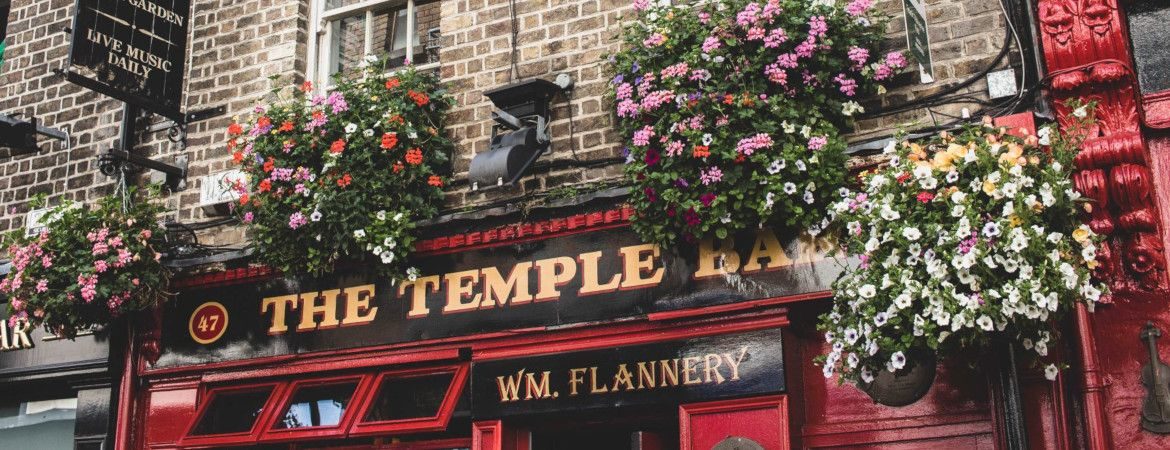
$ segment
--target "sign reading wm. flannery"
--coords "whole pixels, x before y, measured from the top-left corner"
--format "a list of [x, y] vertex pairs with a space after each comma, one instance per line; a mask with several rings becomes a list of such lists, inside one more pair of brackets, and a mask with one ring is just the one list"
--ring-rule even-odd
[[190, 0], [78, 0], [72, 35], [71, 64], [81, 70], [81, 74], [101, 86], [100, 93], [173, 117], [179, 109], [186, 57], [190, 15]]
[[506, 360], [475, 363], [472, 372], [472, 410], [475, 418], [493, 418], [522, 414], [641, 405], [675, 406], [681, 403], [712, 400], [737, 396], [777, 393], [784, 390], [784, 368], [780, 329], [771, 329], [738, 334], [724, 335], [642, 345]]

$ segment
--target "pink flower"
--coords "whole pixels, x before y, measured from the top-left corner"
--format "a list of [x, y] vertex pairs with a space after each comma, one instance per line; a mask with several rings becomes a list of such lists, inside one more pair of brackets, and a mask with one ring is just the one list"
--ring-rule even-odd
[[897, 69], [903, 68], [907, 66], [908, 62], [905, 57], [901, 52], [895, 51], [887, 54], [885, 59], [885, 63], [892, 68]]
[[92, 255], [96, 256], [104, 254], [108, 252], [109, 248], [105, 241], [98, 241], [93, 245], [92, 250]]
[[118, 260], [116, 264], [119, 267], [124, 266], [131, 262], [133, 257], [131, 252], [125, 249], [118, 249]]
[[810, 37], [821, 37], [825, 36], [828, 30], [828, 27], [824, 16], [814, 16], [809, 19], [810, 32], [809, 33]]
[[855, 95], [857, 86], [857, 81], [847, 77], [843, 74], [838, 74], [834, 79], [840, 86], [839, 90], [847, 96], [851, 97]]
[[140, 282], [139, 278], [133, 278], [131, 281], [134, 286], [139, 286]]
[[634, 10], [643, 11], [649, 8], [651, 4], [651, 0], [635, 0], [633, 3]]
[[869, 56], [869, 50], [864, 48], [853, 46], [848, 51], [848, 58], [855, 63], [855, 68], [859, 68], [867, 63]]
[[722, 180], [723, 174], [720, 168], [716, 166], [713, 166], [705, 170], [701, 171], [700, 180], [703, 185], [708, 185]]
[[108, 269], [108, 263], [104, 260], [98, 260], [93, 263], [94, 268], [97, 273], [105, 273]]
[[120, 236], [116, 236], [114, 237], [109, 239], [108, 241], [108, 245], [113, 248], [116, 248], [122, 246], [123, 244], [122, 238]]
[[796, 46], [794, 50], [795, 54], [798, 58], [808, 58], [812, 56], [816, 48], [816, 42], [814, 37], [810, 36], [807, 40]]
[[620, 117], [627, 117], [632, 118], [638, 115], [640, 109], [639, 104], [630, 99], [620, 101], [617, 108], [617, 115]]
[[669, 66], [661, 71], [662, 78], [665, 79], [673, 77], [682, 77], [686, 75], [689, 70], [688, 64], [685, 62], [681, 62], [676, 64]]
[[784, 53], [786, 54], [779, 55], [776, 60], [776, 65], [783, 68], [790, 69], [798, 67], [798, 57], [791, 53]]
[[742, 139], [737, 143], [736, 151], [746, 156], [751, 156], [756, 150], [773, 146], [773, 140], [767, 133], [760, 133], [753, 136]]
[[824, 136], [815, 136], [810, 138], [808, 142], [808, 148], [812, 150], [818, 150], [827, 144], [827, 138]]
[[666, 37], [660, 33], [654, 33], [643, 41], [643, 46], [650, 48], [660, 46], [666, 42]]
[[684, 148], [684, 143], [677, 141], [671, 141], [666, 148], [666, 155], [671, 157], [680, 155]]
[[753, 27], [748, 30], [746, 36], [746, 40], [751, 41], [759, 40], [764, 39], [766, 34], [766, 30], [760, 27]]
[[645, 146], [649, 145], [649, 141], [651, 137], [655, 135], [653, 128], [647, 125], [642, 128], [634, 133], [633, 140], [633, 144], [639, 146]]
[[149, 229], [144, 229], [140, 234], [140, 236], [144, 239], [150, 239], [152, 236], [152, 231]]
[[622, 83], [616, 90], [616, 98], [619, 100], [623, 100], [628, 99], [632, 96], [633, 90], [633, 86], [628, 83]]
[[889, 65], [881, 64], [876, 66], [874, 73], [874, 80], [880, 81], [888, 78], [893, 75], [893, 69], [888, 66]]
[[872, 0], [854, 0], [846, 6], [845, 11], [851, 16], [855, 17], [863, 15], [872, 7]]
[[46, 255], [42, 257], [42, 264], [43, 268], [50, 268], [53, 266], [53, 262], [52, 258], [48, 255]]
[[45, 293], [48, 289], [47, 284], [48, 284], [47, 280], [43, 279], [40, 279], [42, 280], [39, 280], [36, 286], [36, 292], [41, 293]]
[[714, 36], [708, 36], [704, 41], [702, 45], [702, 51], [705, 53], [710, 53], [715, 50], [719, 49], [722, 45], [720, 39]]
[[300, 212], [296, 212], [291, 215], [290, 216], [288, 224], [289, 227], [294, 230], [304, 225], [308, 222], [307, 218]]
[[764, 48], [778, 48], [782, 44], [788, 40], [787, 36], [784, 30], [780, 28], [772, 29], [764, 41]]
[[770, 64], [765, 69], [765, 74], [771, 82], [784, 86], [787, 86], [787, 72], [777, 64]]
[[706, 12], [700, 12], [698, 15], [700, 22], [700, 23], [705, 24], [704, 25], [708, 23], [710, 19], [710, 14]]
[[746, 5], [743, 10], [737, 13], [737, 18], [736, 23], [743, 28], [747, 28], [759, 21], [760, 6], [756, 3], [753, 2]]
[[246, 223], [252, 223], [254, 219], [254, 215], [253, 212], [246, 212], [243, 217], [243, 222]]

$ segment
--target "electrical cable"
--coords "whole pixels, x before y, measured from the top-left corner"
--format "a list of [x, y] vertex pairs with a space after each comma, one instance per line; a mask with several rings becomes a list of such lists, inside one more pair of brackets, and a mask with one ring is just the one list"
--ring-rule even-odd
[[509, 81], [513, 81], [520, 77], [517, 60], [517, 48], [518, 40], [517, 21], [515, 0], [509, 0], [511, 20], [510, 22], [511, 28], [511, 51], [510, 53], [511, 69]]

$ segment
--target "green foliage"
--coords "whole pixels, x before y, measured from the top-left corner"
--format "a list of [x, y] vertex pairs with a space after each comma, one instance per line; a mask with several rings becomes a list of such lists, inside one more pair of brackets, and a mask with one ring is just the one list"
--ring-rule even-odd
[[51, 332], [71, 338], [79, 332], [104, 325], [129, 312], [150, 309], [166, 299], [165, 287], [169, 278], [168, 271], [158, 262], [159, 256], [150, 240], [163, 232], [156, 216], [163, 211], [147, 198], [131, 204], [124, 210], [121, 195], [100, 198], [91, 209], [74, 203], [64, 203], [52, 209], [43, 220], [47, 222], [45, 229], [35, 236], [26, 236], [23, 230], [12, 231], [4, 240], [12, 261], [12, 272], [0, 284], [0, 291], [9, 297], [10, 321], [27, 320], [34, 325], [42, 325]]
[[435, 172], [446, 163], [454, 145], [444, 133], [444, 121], [453, 101], [434, 74], [407, 69], [387, 75], [382, 64], [372, 64], [357, 76], [337, 77], [329, 95], [311, 96], [312, 88], [306, 83], [291, 96], [266, 107], [259, 107], [248, 123], [229, 126], [229, 150], [250, 181], [237, 187], [242, 195], [236, 211], [251, 228], [259, 260], [288, 273], [319, 273], [332, 271], [340, 259], [376, 264], [382, 272], [396, 277], [402, 273], [400, 265], [414, 245], [413, 222], [432, 217], [442, 199], [442, 178]]

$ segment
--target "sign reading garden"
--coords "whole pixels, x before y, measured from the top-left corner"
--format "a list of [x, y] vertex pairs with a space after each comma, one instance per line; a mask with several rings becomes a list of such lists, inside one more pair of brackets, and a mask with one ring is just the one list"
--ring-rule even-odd
[[70, 59], [72, 66], [90, 82], [85, 85], [106, 95], [153, 111], [174, 118], [178, 115], [187, 50], [189, 24], [190, 0], [97, 0], [77, 2], [73, 29]]

